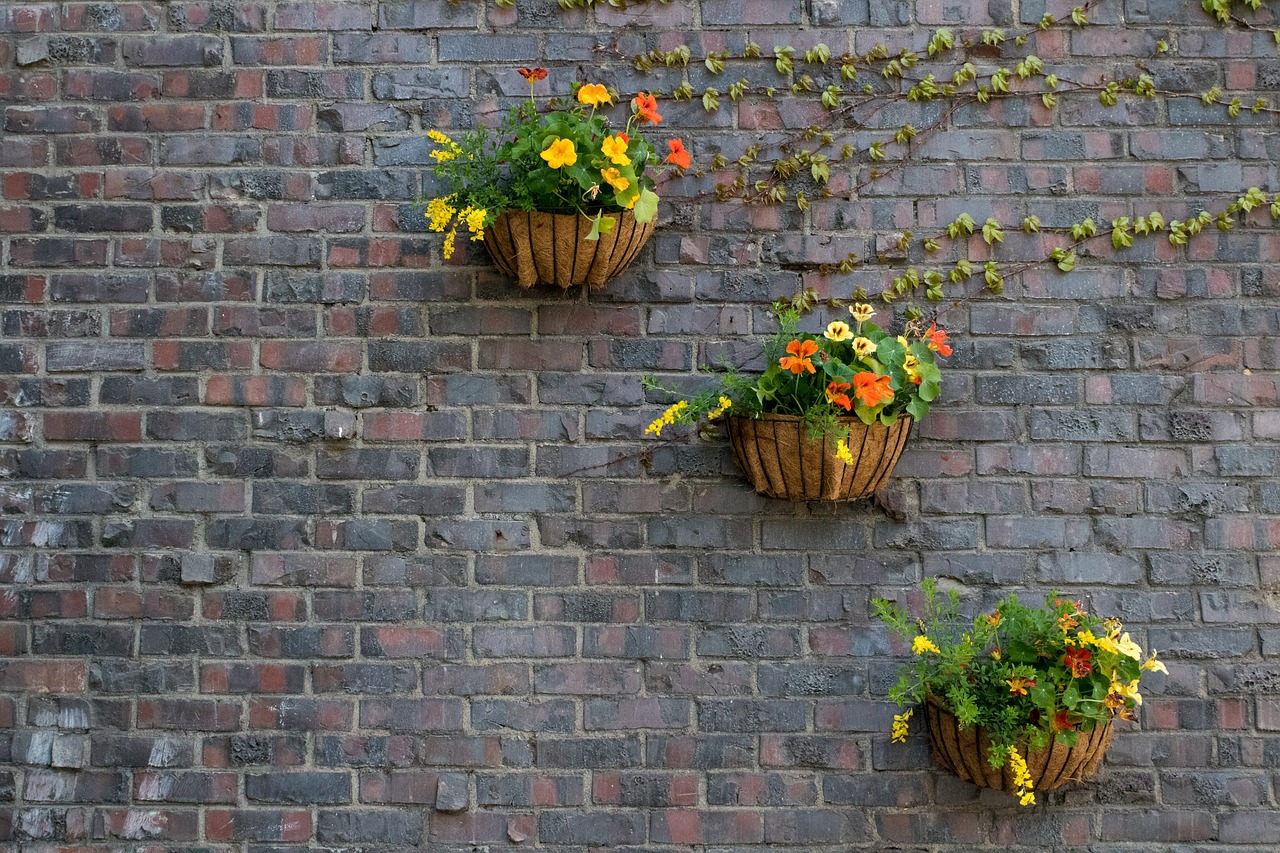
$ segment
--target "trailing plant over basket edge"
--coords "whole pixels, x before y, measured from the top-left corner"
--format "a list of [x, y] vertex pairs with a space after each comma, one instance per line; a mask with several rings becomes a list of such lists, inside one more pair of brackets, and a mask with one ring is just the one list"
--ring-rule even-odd
[[[800, 332], [800, 319], [819, 302], [816, 292], [808, 290], [791, 299], [774, 302], [771, 309], [779, 328], [762, 346], [767, 365], [756, 378], [748, 378], [735, 367], [727, 366], [713, 385], [690, 398], [681, 399], [650, 424], [645, 433], [660, 436], [665, 426], [715, 420], [726, 414], [749, 418], [771, 413], [800, 417], [811, 435], [835, 435], [838, 439], [837, 456], [848, 464], [854, 463], [844, 439], [849, 430], [838, 419], [854, 414], [865, 424], [891, 425], [904, 414], [918, 421], [926, 416], [941, 387], [941, 374], [934, 357], [951, 355], [947, 333], [934, 323], [926, 329], [920, 316], [907, 319], [902, 334], [895, 336], [869, 321], [878, 313], [866, 302], [847, 304], [850, 322], [835, 319], [819, 334]], [[670, 395], [678, 394], [650, 377], [643, 378], [645, 388]], [[827, 299], [828, 307], [842, 308], [848, 303]]]
[[[1154, 652], [1147, 659], [1117, 619], [1102, 619], [1086, 611], [1079, 603], [1049, 593], [1042, 607], [1027, 607], [1012, 593], [1000, 601], [992, 613], [966, 620], [961, 614], [956, 590], [940, 595], [934, 578], [923, 579], [923, 612], [915, 616], [883, 598], [872, 599], [875, 612], [899, 640], [909, 644], [915, 658], [899, 667], [899, 681], [888, 696], [901, 707], [917, 704], [934, 695], [955, 716], [961, 729], [983, 727], [991, 741], [988, 759], [994, 769], [1010, 763], [1018, 782], [1023, 806], [1034, 802], [1023, 752], [1045, 748], [1052, 741], [1073, 747], [1081, 736], [1115, 719], [1136, 720], [1135, 708], [1143, 702], [1138, 688], [1145, 672], [1168, 672]], [[892, 741], [905, 742], [913, 710], [894, 717]]]
[[[662, 122], [655, 99], [642, 91], [630, 101], [630, 115], [624, 130], [613, 131], [599, 106], [613, 104], [619, 95], [599, 83], [573, 83], [574, 101], [551, 100], [549, 112], [540, 116], [533, 93], [536, 83], [549, 75], [545, 68], [518, 69], [530, 86], [530, 100], [511, 109], [495, 133], [484, 127], [465, 133], [457, 141], [437, 129], [427, 133], [437, 147], [431, 154], [436, 163], [432, 171], [446, 186], [447, 194], [430, 199], [424, 212], [432, 231], [445, 232], [444, 259], [453, 254], [458, 227], [466, 226], [472, 241], [483, 241], [485, 231], [506, 209], [575, 214], [591, 217], [593, 225], [585, 239], [592, 242], [613, 229], [617, 219], [607, 214], [632, 210], [637, 222], [648, 223], [656, 217], [658, 202], [653, 179], [645, 170], [658, 165], [657, 150], [640, 132], [641, 127]], [[689, 166], [689, 156], [680, 139], [671, 139], [665, 162], [680, 168]]]

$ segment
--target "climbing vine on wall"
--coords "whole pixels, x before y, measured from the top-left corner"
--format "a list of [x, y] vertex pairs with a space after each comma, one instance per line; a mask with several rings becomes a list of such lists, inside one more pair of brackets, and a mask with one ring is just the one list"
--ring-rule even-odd
[[[696, 53], [687, 45], [627, 56], [614, 43], [601, 47], [643, 74], [678, 70], [679, 82], [662, 96], [679, 101], [697, 101], [708, 114], [740, 102], [758, 105], [786, 97], [801, 106], [789, 114], [822, 117], [775, 133], [731, 158], [718, 152], [697, 162], [688, 173], [696, 179], [710, 174], [719, 179], [708, 197], [756, 205], [792, 205], [805, 212], [815, 199], [857, 199], [863, 191], [905, 169], [928, 139], [949, 128], [958, 110], [1025, 101], [1031, 109], [1052, 112], [1067, 98], [1093, 98], [1105, 110], [1131, 99], [1197, 100], [1203, 109], [1220, 111], [1223, 120], [1280, 115], [1280, 106], [1272, 99], [1215, 85], [1200, 93], [1163, 85], [1145, 61], [1138, 61], [1119, 78], [1076, 79], [1057, 72], [1034, 51], [1042, 34], [1090, 27], [1090, 15], [1111, 0], [1088, 0], [1060, 18], [1046, 13], [1035, 26], [1015, 30], [993, 27], [960, 32], [940, 27], [921, 45], [894, 48], [880, 42], [863, 54], [837, 53], [822, 42], [803, 49], [784, 43], [761, 43], [748, 38], [740, 48]], [[833, 262], [808, 265], [822, 275], [847, 274], [871, 265], [888, 265], [897, 270], [878, 293], [884, 301], [917, 297], [936, 302], [946, 298], [948, 288], [977, 279], [986, 290], [999, 294], [1008, 279], [1043, 264], [1070, 273], [1083, 257], [1107, 245], [1120, 252], [1159, 238], [1179, 248], [1204, 235], [1233, 230], [1241, 224], [1280, 220], [1280, 196], [1251, 185], [1209, 210], [1152, 209], [1097, 221], [1089, 218], [1052, 228], [1032, 212], [1017, 223], [965, 212], [933, 233], [898, 232], [878, 242], [873, 258], [851, 253]], [[1204, 11], [1223, 26], [1268, 33], [1280, 47], [1280, 32], [1267, 25], [1275, 16], [1261, 0], [1202, 0]], [[1002, 259], [998, 256], [1010, 230], [1037, 236], [1038, 256]], [[1156, 42], [1150, 60], [1176, 56], [1178, 32], [1173, 28]], [[915, 105], [916, 121], [886, 126], [883, 117], [897, 104]], [[560, 8], [634, 5], [641, 0], [558, 0]], [[500, 6], [516, 5], [516, 0], [494, 0]], [[776, 83], [760, 83], [771, 72], [775, 76]]]

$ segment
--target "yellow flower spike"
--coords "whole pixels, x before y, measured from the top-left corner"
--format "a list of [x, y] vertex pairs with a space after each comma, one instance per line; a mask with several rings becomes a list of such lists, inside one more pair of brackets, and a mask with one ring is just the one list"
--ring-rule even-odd
[[455, 227], [448, 232], [445, 238], [443, 249], [443, 256], [445, 260], [450, 259], [454, 253], [455, 249], [455, 242], [457, 230]]
[[614, 164], [618, 166], [629, 166], [632, 161], [627, 155], [628, 142], [616, 135], [612, 135], [604, 139], [601, 146], [603, 154]]
[[571, 140], [556, 137], [552, 142], [540, 155], [552, 169], [558, 169], [562, 167], [574, 165], [577, 161], [577, 153]]
[[[838, 459], [848, 465], [854, 465], [856, 462], [848, 446], [844, 440], [837, 441], [836, 454]], [[913, 650], [915, 645], [913, 642]], [[923, 638], [916, 638], [918, 640]]]
[[436, 233], [444, 232], [449, 225], [456, 213], [456, 209], [449, 203], [453, 196], [446, 198], [436, 198], [429, 201], [424, 216], [430, 220], [429, 229]]
[[906, 742], [909, 732], [909, 722], [913, 714], [913, 709], [910, 709], [903, 714], [899, 715], [895, 715], [891, 730], [891, 742], [896, 743], [902, 743]]
[[848, 324], [841, 321], [834, 321], [829, 323], [824, 333], [824, 337], [832, 341], [841, 342], [852, 339], [854, 335]]
[[682, 400], [667, 409], [663, 414], [652, 422], [645, 430], [646, 434], [653, 434], [660, 437], [662, 429], [667, 425], [673, 425], [689, 406], [688, 401]]
[[1020, 805], [1026, 806], [1035, 804], [1035, 796], [1032, 790], [1033, 784], [1026, 761], [1016, 748], [1011, 746], [1009, 754], [1009, 765], [1014, 777], [1014, 783], [1017, 787], [1015, 795], [1019, 797]]
[[936, 654], [940, 654], [940, 648], [925, 636], [921, 635], [914, 638], [912, 645], [912, 651], [917, 655], [921, 655], [928, 651]]
[[434, 142], [443, 147], [442, 148], [431, 152], [430, 156], [438, 162], [442, 163], [455, 159], [462, 149], [450, 138], [441, 132], [433, 129], [428, 131], [428, 137]]
[[718, 402], [718, 407], [708, 412], [707, 416], [708, 420], [713, 420], [724, 414], [732, 406], [732, 402], [728, 397], [720, 396]]
[[470, 241], [483, 241], [484, 237], [484, 221], [487, 214], [487, 209], [468, 208], [459, 216], [465, 220], [468, 229], [471, 233]]

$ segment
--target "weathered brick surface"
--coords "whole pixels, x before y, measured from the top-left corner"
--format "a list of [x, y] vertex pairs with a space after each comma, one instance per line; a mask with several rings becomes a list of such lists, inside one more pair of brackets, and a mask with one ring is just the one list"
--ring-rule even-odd
[[[697, 366], [751, 358], [767, 301], [810, 285], [836, 297], [889, 280], [873, 265], [851, 278], [825, 278], [815, 267], [853, 252], [903, 265], [895, 235], [934, 233], [962, 211], [1011, 226], [995, 257], [1033, 259], [1048, 244], [1013, 227], [1030, 213], [1051, 227], [1160, 210], [1183, 219], [1230, 202], [1251, 185], [1280, 192], [1278, 113], [1246, 108], [1280, 86], [1271, 33], [1215, 24], [1193, 3], [1102, 1], [1089, 6], [1090, 27], [1033, 32], [1045, 13], [1066, 19], [1072, 4], [857, 0], [677, 0], [560, 11], [552, 0], [377, 0], [0, 2], [0, 824], [5, 849], [276, 851], [297, 849], [658, 853], [662, 851], [1274, 850], [1280, 841], [1276, 768], [1280, 760], [1280, 377], [1280, 238], [1257, 210], [1248, 227], [1176, 250], [1159, 239], [1125, 255], [1098, 247], [1066, 278], [1043, 268], [942, 314], [956, 346], [934, 416], [918, 429], [883, 502], [804, 507], [758, 498], [740, 481], [723, 443], [651, 442], [642, 431], [665, 402], [642, 388], [643, 374], [695, 382]], [[710, 192], [729, 172], [664, 182], [660, 230], [631, 271], [599, 292], [522, 291], [496, 276], [474, 244], [447, 265], [416, 201], [434, 190], [425, 130], [473, 128], [525, 94], [517, 65], [551, 66], [538, 95], [565, 95], [579, 73], [631, 93], [694, 85], [692, 102], [663, 101], [658, 145], [679, 134], [702, 164], [813, 124], [848, 134], [859, 150], [904, 123], [944, 123], [878, 179], [863, 163], [832, 162], [831, 199], [808, 188], [810, 209], [715, 202]], [[895, 648], [870, 615], [873, 595], [903, 596], [925, 576], [956, 586], [975, 606], [1010, 590], [1059, 589], [1116, 616], [1167, 661], [1134, 725], [1120, 731], [1098, 781], [1046, 796], [1033, 813], [932, 770], [924, 737], [888, 744]], [[983, 75], [1032, 51], [1064, 80], [1125, 79], [1147, 69], [1166, 96], [1101, 109], [1094, 93], [1063, 92], [1055, 113], [1030, 96], [945, 110], [938, 101], [835, 114], [786, 93], [808, 73], [819, 89], [839, 81], [836, 66], [801, 62], [803, 49], [921, 48], [939, 25], [973, 40], [984, 25], [1032, 33], [1027, 46], [969, 52]], [[767, 58], [713, 75], [700, 57], [759, 41]], [[640, 73], [631, 56], [684, 44], [696, 60]], [[1213, 85], [1243, 96], [1238, 120], [1197, 98]], [[772, 47], [797, 47], [793, 75], [775, 74]], [[717, 87], [723, 107], [707, 113], [696, 96]], [[754, 92], [732, 103], [726, 89], [742, 77]], [[845, 97], [884, 78], [864, 69]]]

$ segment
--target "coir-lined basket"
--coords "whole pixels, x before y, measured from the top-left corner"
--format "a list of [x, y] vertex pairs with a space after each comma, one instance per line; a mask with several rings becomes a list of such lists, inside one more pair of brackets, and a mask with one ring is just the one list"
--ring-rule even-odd
[[592, 288], [602, 287], [606, 281], [622, 272], [638, 255], [653, 232], [656, 222], [638, 223], [630, 211], [604, 214], [616, 220], [612, 230], [595, 241], [585, 240], [592, 230], [593, 220], [580, 214], [555, 214], [536, 211], [507, 210], [499, 216], [486, 232], [484, 243], [497, 268], [525, 289], [539, 283], [557, 285], [564, 288], [585, 283]]
[[[989, 739], [983, 727], [961, 728], [957, 719], [936, 696], [928, 695], [925, 704], [929, 735], [935, 763], [964, 780], [980, 786], [1013, 793], [1018, 789], [1007, 761], [1001, 768], [993, 768], [988, 760]], [[1070, 782], [1079, 781], [1096, 773], [1112, 740], [1114, 727], [1108, 722], [1080, 735], [1075, 746], [1069, 747], [1052, 741], [1045, 747], [1028, 751], [1025, 756], [1034, 791], [1052, 790]]]
[[854, 460], [853, 465], [840, 460], [836, 454], [837, 436], [829, 433], [818, 436], [811, 435], [800, 417], [768, 413], [757, 418], [728, 417], [727, 432], [735, 459], [759, 494], [792, 500], [849, 500], [869, 496], [884, 485], [901, 455], [910, 431], [912, 419], [904, 414], [888, 427], [878, 422], [868, 425], [856, 418], [840, 418], [841, 424], [850, 429], [845, 440]]

